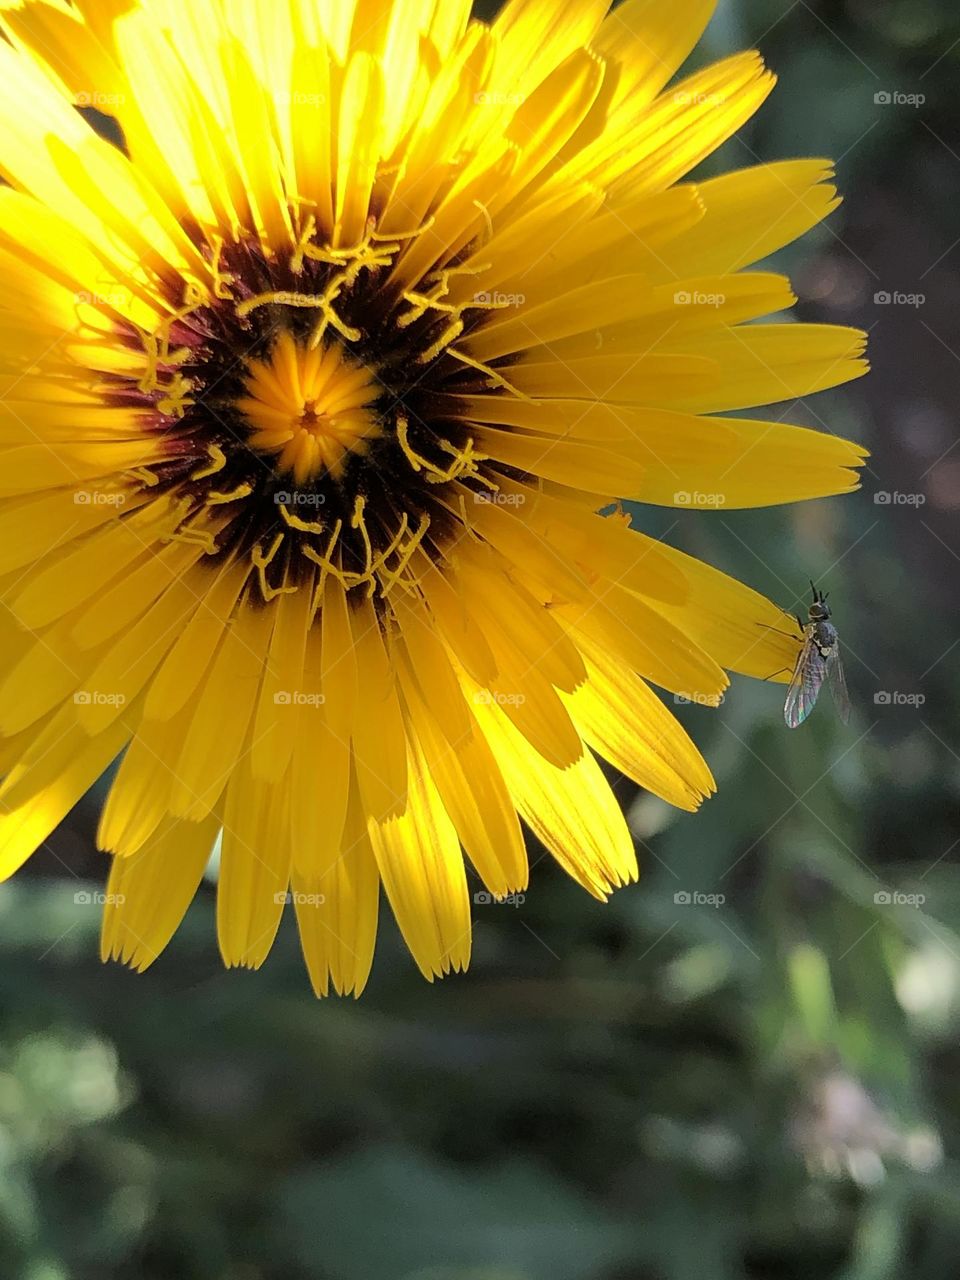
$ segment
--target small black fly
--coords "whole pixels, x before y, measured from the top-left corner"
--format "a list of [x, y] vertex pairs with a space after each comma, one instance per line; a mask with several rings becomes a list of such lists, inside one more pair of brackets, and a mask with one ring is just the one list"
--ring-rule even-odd
[[806, 624], [797, 619], [803, 636], [803, 644], [788, 689], [784, 706], [784, 718], [788, 727], [795, 728], [802, 724], [812, 710], [825, 682], [829, 685], [838, 714], [844, 723], [848, 721], [851, 707], [839, 647], [838, 631], [831, 621], [831, 611], [826, 594], [820, 593], [811, 581], [813, 598], [808, 608], [808, 620]]

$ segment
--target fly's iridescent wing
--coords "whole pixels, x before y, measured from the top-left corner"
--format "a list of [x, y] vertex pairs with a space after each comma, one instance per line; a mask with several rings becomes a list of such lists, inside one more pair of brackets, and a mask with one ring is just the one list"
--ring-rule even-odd
[[802, 724], [813, 709], [827, 675], [827, 664], [812, 637], [806, 636], [787, 694], [784, 707], [784, 718], [788, 727], [795, 728]]
[[840, 656], [838, 646], [834, 646], [826, 661], [826, 673], [832, 696], [838, 713], [844, 724], [848, 722], [851, 710], [849, 695], [846, 683], [842, 660]]

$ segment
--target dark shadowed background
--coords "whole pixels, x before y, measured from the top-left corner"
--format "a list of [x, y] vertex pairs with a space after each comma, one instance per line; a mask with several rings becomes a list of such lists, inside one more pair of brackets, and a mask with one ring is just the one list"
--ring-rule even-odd
[[261, 973], [223, 973], [215, 950], [212, 885], [207, 885], [165, 956], [143, 977], [96, 960], [99, 907], [80, 898], [103, 889], [107, 860], [92, 847], [102, 789], [86, 799], [26, 871], [0, 893], [0, 1276], [17, 1280], [405, 1280], [945, 1280], [960, 1276], [960, 580], [958, 404], [960, 397], [960, 18], [953, 0], [726, 0], [698, 57], [702, 60], [757, 43], [781, 78], [771, 102], [710, 169], [801, 155], [836, 156], [844, 209], [782, 258], [797, 283], [801, 317], [868, 328], [875, 373], [850, 388], [776, 410], [778, 415], [859, 438], [873, 451], [862, 493], [778, 512], [638, 512], [638, 522], [794, 608], [811, 576], [832, 593], [856, 712], [844, 728], [826, 703], [796, 734], [782, 726], [782, 687], [736, 678], [721, 708], [677, 707], [716, 771], [721, 793], [693, 817], [620, 784], [642, 855], [643, 881], [601, 907], [538, 856], [523, 904], [476, 906], [475, 963], [467, 976], [427, 986], [385, 918], [371, 983], [360, 1004], [312, 999], [290, 919]]

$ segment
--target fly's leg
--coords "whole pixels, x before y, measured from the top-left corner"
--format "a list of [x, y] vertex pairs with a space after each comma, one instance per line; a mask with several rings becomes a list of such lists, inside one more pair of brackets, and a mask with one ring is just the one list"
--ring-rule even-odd
[[760, 627], [794, 640], [803, 640], [802, 624], [801, 627], [801, 636], [795, 636], [791, 633], [788, 633], [763, 623], [759, 622], [755, 624]]

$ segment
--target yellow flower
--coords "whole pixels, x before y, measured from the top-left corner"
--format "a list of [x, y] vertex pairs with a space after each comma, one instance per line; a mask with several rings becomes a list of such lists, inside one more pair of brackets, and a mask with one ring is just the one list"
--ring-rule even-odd
[[[665, 88], [708, 20], [711, 0], [631, 0], [607, 15], [607, 0], [510, 0], [492, 26], [470, 21], [468, 0], [7, 0], [0, 46], [0, 384], [2, 640], [0, 872], [11, 875], [124, 748], [100, 824], [99, 844], [113, 855], [102, 952], [146, 968], [173, 935], [222, 830], [216, 919], [225, 963], [260, 965], [292, 900], [314, 989], [360, 992], [371, 967], [381, 882], [415, 960], [427, 978], [468, 965], [471, 898], [463, 852], [490, 895], [522, 891], [528, 871], [518, 815], [575, 879], [599, 899], [638, 874], [630, 835], [594, 753], [670, 803], [692, 811], [714, 788], [708, 766], [649, 685], [716, 703], [732, 670], [765, 679], [797, 656], [774, 605], [719, 572], [632, 529], [615, 500], [733, 509], [849, 491], [865, 451], [823, 432], [716, 413], [804, 396], [863, 373], [862, 334], [834, 327], [750, 323], [794, 303], [786, 278], [744, 270], [820, 221], [838, 203], [826, 160], [776, 162], [693, 184], [684, 175], [750, 118], [774, 83], [755, 52], [733, 57]], [[115, 118], [123, 145], [99, 137], [78, 105]]]

